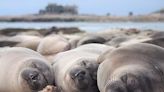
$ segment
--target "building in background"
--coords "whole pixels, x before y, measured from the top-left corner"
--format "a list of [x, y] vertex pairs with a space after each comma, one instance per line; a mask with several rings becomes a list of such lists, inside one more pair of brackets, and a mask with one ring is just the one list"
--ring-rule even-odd
[[48, 4], [45, 9], [39, 11], [39, 14], [74, 14], [72, 15], [78, 14], [78, 7], [75, 5], [68, 5], [64, 6], [56, 4]]

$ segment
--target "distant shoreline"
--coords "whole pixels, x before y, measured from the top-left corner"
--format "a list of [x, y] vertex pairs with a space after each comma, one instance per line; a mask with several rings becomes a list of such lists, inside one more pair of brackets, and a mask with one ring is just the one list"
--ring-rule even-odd
[[16, 16], [0, 16], [0, 22], [164, 22], [164, 14], [154, 14], [146, 15], [130, 16], [105, 16], [89, 15], [56, 15], [50, 14], [47, 14], [43, 15], [32, 15]]
[[125, 28], [125, 29], [129, 28], [146, 29], [163, 30], [164, 30], [164, 22], [0, 22], [0, 29], [13, 28], [20, 29], [18, 28], [27, 29], [48, 29], [52, 27], [63, 28], [63, 27], [66, 28], [70, 28], [74, 27], [75, 28], [79, 28], [80, 30], [84, 30], [89, 32], [93, 32], [98, 31], [109, 29]]

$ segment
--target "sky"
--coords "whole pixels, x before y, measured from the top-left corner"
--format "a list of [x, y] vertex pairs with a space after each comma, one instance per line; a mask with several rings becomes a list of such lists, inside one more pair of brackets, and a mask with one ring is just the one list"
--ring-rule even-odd
[[77, 5], [80, 14], [92, 14], [101, 15], [105, 15], [108, 13], [110, 13], [112, 15], [128, 15], [128, 14], [131, 10], [135, 15], [148, 14], [159, 9], [164, 8], [164, 0], [0, 0], [0, 16], [13, 15], [19, 15], [32, 14], [37, 13], [40, 9], [44, 9], [48, 3], [55, 3], [65, 5]]

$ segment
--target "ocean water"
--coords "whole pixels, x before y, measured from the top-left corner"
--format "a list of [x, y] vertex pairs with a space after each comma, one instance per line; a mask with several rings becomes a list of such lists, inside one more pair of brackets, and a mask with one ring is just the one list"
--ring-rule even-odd
[[0, 22], [0, 29], [9, 28], [34, 28], [38, 29], [45, 28], [50, 28], [54, 26], [57, 27], [77, 27], [82, 30], [86, 31], [91, 32], [101, 31], [109, 29], [124, 28], [128, 29], [129, 28], [145, 29], [150, 29], [155, 30], [164, 31], [164, 22]]

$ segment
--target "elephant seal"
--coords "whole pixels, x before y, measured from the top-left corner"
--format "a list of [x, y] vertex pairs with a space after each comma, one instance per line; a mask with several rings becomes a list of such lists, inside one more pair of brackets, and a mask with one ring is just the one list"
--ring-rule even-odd
[[147, 43], [151, 41], [151, 43], [154, 39], [147, 37], [143, 38], [134, 38], [126, 41], [119, 44], [118, 47], [130, 45], [140, 43]]
[[87, 35], [89, 36], [85, 36], [80, 39], [82, 40], [79, 40], [78, 44], [77, 42], [77, 46], [78, 46], [91, 43], [98, 43], [102, 44], [106, 42], [106, 39], [100, 36], [96, 35]]
[[160, 46], [164, 48], [164, 32], [157, 31], [159, 32], [156, 32], [150, 36], [151, 40], [144, 41], [144, 43], [148, 43]]
[[136, 39], [137, 38], [133, 39], [120, 43], [119, 46], [126, 46], [131, 44], [142, 43], [147, 43], [156, 45], [164, 48], [164, 37], [157, 38], [153, 38], [147, 37], [149, 38]]
[[42, 56], [38, 53], [32, 50], [26, 48], [18, 47], [15, 47], [11, 48], [1, 48], [0, 51], [0, 92], [37, 92], [40, 90], [41, 90], [48, 85], [54, 84], [53, 83], [53, 73], [52, 68], [50, 64], [46, 63], [47, 62], [44, 58], [43, 56]]
[[113, 48], [102, 44], [85, 44], [87, 45], [83, 45], [71, 50], [64, 52], [62, 52], [56, 55], [53, 61], [53, 67], [55, 79], [55, 85], [56, 85], [59, 92], [99, 92], [97, 86], [97, 70], [99, 65], [97, 61], [98, 56], [105, 51], [109, 50], [107, 49], [111, 49]]
[[150, 40], [145, 41], [142, 43], [147, 43], [157, 45], [164, 48], [164, 37], [162, 38], [154, 38], [153, 40], [153, 38]]
[[120, 44], [129, 40], [130, 40], [130, 37], [124, 36], [120, 37], [116, 37], [105, 43], [105, 44], [110, 46], [119, 47]]
[[42, 38], [41, 38], [37, 36], [23, 35], [17, 35], [15, 36], [10, 37], [6, 36], [0, 38], [0, 47], [7, 47], [5, 46], [10, 47], [24, 47], [29, 48], [36, 51], [37, 47], [39, 44]]
[[47, 55], [56, 54], [60, 52], [65, 51], [70, 49], [70, 45], [68, 41], [69, 40], [67, 40], [63, 37], [59, 35], [50, 35], [52, 36], [48, 36], [43, 39], [42, 40], [39, 45], [37, 49], [37, 52], [41, 53], [43, 55]]
[[67, 41], [69, 40], [67, 40], [63, 37], [59, 35], [50, 35], [52, 36], [48, 36], [42, 39], [42, 40], [38, 46], [37, 51], [38, 52], [44, 56], [45, 56], [45, 58], [49, 61], [50, 61], [51, 64], [53, 58], [57, 53], [69, 50], [71, 47], [70, 43]]
[[150, 44], [144, 43], [137, 43], [139, 44], [135, 44], [122, 47], [116, 49], [107, 54], [104, 58], [102, 63], [100, 65], [98, 69], [97, 81], [100, 92], [164, 92], [164, 56], [163, 58], [164, 53], [164, 49], [158, 46]]
[[156, 38], [154, 39], [159, 38], [164, 38], [164, 32], [160, 31], [154, 31], [156, 32], [152, 33], [150, 37], [152, 38]]

